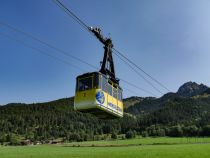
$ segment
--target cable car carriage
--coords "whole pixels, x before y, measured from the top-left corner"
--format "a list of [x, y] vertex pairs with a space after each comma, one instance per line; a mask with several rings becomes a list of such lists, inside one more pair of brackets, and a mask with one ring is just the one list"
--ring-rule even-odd
[[122, 89], [119, 85], [119, 81], [115, 76], [114, 64], [112, 56], [112, 46], [113, 48], [112, 40], [109, 38], [103, 38], [103, 37], [100, 33], [100, 29], [98, 28], [93, 28], [95, 29], [90, 28], [90, 29], [94, 34], [104, 45], [105, 52], [104, 53], [103, 62], [101, 68], [99, 72], [86, 73], [81, 75], [76, 78], [76, 92], [74, 102], [74, 109], [79, 111], [93, 114], [100, 118], [116, 118], [123, 117], [123, 108], [122, 93]]

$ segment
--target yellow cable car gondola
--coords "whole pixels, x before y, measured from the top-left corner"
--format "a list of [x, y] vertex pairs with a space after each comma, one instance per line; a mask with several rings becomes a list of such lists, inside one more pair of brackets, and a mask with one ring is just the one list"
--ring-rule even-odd
[[119, 81], [115, 76], [114, 64], [112, 56], [112, 46], [113, 48], [112, 40], [109, 38], [103, 38], [103, 37], [100, 32], [102, 31], [98, 28], [93, 28], [95, 29], [90, 28], [90, 30], [99, 40], [101, 42], [104, 44], [104, 49], [105, 49], [103, 61], [101, 68], [99, 72], [86, 73], [81, 75], [76, 78], [76, 92], [74, 102], [74, 109], [83, 112], [85, 112], [93, 114], [100, 118], [114, 118], [123, 117], [123, 108], [122, 93], [122, 89], [119, 85]]

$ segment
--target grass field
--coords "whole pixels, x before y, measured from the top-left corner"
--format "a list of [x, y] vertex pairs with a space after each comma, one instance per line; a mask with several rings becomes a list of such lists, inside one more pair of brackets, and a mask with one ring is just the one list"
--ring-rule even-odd
[[66, 145], [71, 146], [105, 146], [109, 146], [128, 145], [165, 145], [182, 144], [186, 144], [203, 143], [210, 143], [210, 138], [196, 138], [198, 137], [192, 138], [185, 138], [187, 137], [180, 138], [182, 137], [178, 138], [163, 137], [153, 138], [149, 137], [147, 138], [131, 139], [121, 140], [113, 141], [115, 140], [109, 141], [95, 141], [79, 142], [75, 142], [66, 144]]
[[[201, 138], [193, 138], [190, 143], [186, 138], [145, 138], [141, 139], [124, 140], [112, 141], [104, 141], [90, 142], [74, 143], [59, 145], [49, 145], [27, 146], [17, 146], [19, 147], [4, 146], [0, 147], [0, 158], [72, 158], [70, 157], [77, 158], [93, 158], [91, 157], [98, 158], [143, 158], [209, 158], [210, 156], [210, 139], [208, 138], [203, 139]], [[93, 145], [88, 147], [81, 147], [83, 144], [89, 145]], [[80, 147], [76, 147], [71, 147], [71, 145], [80, 145]], [[109, 145], [119, 145], [115, 147], [108, 146]], [[120, 146], [121, 145], [129, 145], [127, 146]], [[101, 146], [99, 145], [107, 145], [107, 146]], [[162, 144], [167, 143], [164, 145]]]

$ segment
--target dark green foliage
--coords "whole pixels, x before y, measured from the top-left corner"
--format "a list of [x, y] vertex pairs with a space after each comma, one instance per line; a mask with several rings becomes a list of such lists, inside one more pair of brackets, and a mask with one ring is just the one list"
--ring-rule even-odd
[[147, 131], [144, 131], [141, 133], [142, 137], [148, 137], [149, 135]]
[[144, 132], [144, 136], [148, 136], [146, 135], [153, 136], [161, 136], [161, 137], [165, 136], [165, 129], [162, 128], [158, 125], [153, 125], [151, 126], [145, 129], [147, 130]]
[[135, 136], [135, 132], [131, 130], [130, 130], [126, 132], [125, 137], [128, 139], [134, 138]]
[[106, 139], [111, 136], [112, 139], [116, 139], [118, 134], [125, 134], [125, 138], [133, 138], [136, 134], [140, 134], [145, 137], [150, 136], [166, 136], [177, 137], [186, 136], [190, 137], [195, 136], [210, 136], [210, 97], [206, 92], [202, 95], [190, 97], [184, 97], [180, 96], [175, 93], [169, 93], [158, 99], [154, 98], [144, 98], [132, 97], [131, 100], [126, 99], [126, 103], [129, 104], [125, 110], [124, 117], [120, 119], [110, 120], [101, 120], [91, 115], [78, 112], [73, 110], [73, 98], [60, 99], [60, 100], [45, 103], [31, 104], [30, 105], [24, 104], [9, 104], [4, 106], [0, 106], [0, 144], [8, 143], [12, 145], [18, 145], [21, 139], [27, 139], [33, 142], [50, 142], [50, 140], [61, 139], [68, 142], [75, 141], [100, 140]]
[[113, 139], [117, 139], [117, 134], [114, 132], [111, 133], [111, 138]]
[[173, 126], [169, 128], [167, 132], [167, 136], [176, 137], [182, 137], [183, 135], [183, 130], [181, 126], [177, 125], [178, 126]]
[[114, 133], [113, 138], [115, 139], [117, 133], [122, 133], [122, 131], [126, 131], [131, 128], [135, 128], [136, 123], [136, 119], [132, 118], [132, 117], [125, 114], [125, 117], [121, 119], [111, 120], [101, 120], [96, 117], [91, 115], [78, 112], [73, 110], [73, 98], [68, 98], [46, 103], [32, 104], [28, 105], [24, 104], [11, 104], [4, 106], [0, 106], [0, 142], [11, 142], [10, 144], [14, 145], [17, 144], [13, 138], [12, 135], [19, 137], [23, 139], [28, 139], [34, 142], [38, 141], [47, 142], [54, 139], [61, 138], [65, 141], [83, 141], [101, 139], [103, 138], [99, 135], [105, 134], [109, 134]]
[[210, 94], [210, 88], [207, 89], [207, 90], [202, 93], [203, 94]]
[[205, 126], [203, 127], [201, 135], [204, 136], [210, 136], [210, 125]]
[[200, 132], [198, 127], [194, 125], [190, 125], [192, 126], [183, 127], [183, 135], [191, 137], [196, 136], [198, 136]]
[[0, 144], [4, 145], [3, 144], [5, 141], [6, 143], [6, 135], [1, 133], [0, 136]]

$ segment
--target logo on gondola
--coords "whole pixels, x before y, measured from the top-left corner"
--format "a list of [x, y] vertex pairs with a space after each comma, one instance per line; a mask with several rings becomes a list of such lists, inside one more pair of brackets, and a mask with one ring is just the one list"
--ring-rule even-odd
[[102, 91], [98, 91], [96, 94], [96, 100], [101, 104], [103, 104], [105, 100], [105, 97], [103, 92]]

